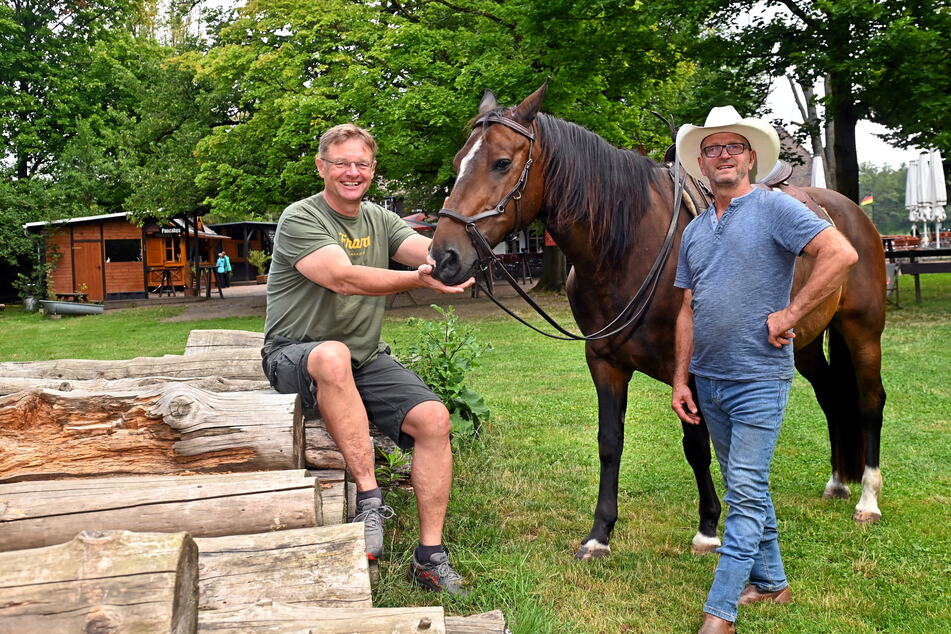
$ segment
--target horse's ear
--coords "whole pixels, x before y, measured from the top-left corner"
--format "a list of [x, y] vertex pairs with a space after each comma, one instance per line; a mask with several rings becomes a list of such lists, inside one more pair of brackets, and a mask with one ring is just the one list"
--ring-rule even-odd
[[493, 92], [487, 89], [484, 94], [479, 107], [479, 114], [483, 114], [490, 111], [498, 108], [498, 102]]
[[540, 109], [543, 100], [548, 88], [548, 81], [546, 80], [539, 88], [521, 102], [515, 109], [513, 113], [514, 118], [526, 124], [533, 122]]

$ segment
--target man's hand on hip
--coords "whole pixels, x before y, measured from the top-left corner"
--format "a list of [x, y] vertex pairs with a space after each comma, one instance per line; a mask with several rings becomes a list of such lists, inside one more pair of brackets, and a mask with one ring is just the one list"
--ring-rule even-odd
[[769, 314], [766, 321], [766, 325], [768, 330], [768, 340], [771, 345], [777, 348], [781, 348], [786, 345], [792, 342], [795, 337], [794, 328], [796, 321], [789, 313], [788, 309], [785, 309]]

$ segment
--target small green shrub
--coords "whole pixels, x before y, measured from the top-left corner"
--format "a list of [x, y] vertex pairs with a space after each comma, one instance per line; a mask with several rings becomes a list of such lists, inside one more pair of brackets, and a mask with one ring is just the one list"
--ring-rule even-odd
[[378, 485], [385, 488], [394, 486], [408, 479], [410, 474], [413, 454], [398, 447], [394, 447], [392, 451], [387, 451], [377, 445], [375, 452], [384, 461], [376, 464], [375, 473]]
[[267, 271], [266, 265], [271, 260], [271, 256], [260, 250], [249, 250], [247, 258], [248, 262], [257, 269], [259, 275], [265, 275]]
[[442, 316], [442, 320], [434, 321], [412, 318], [407, 321], [409, 328], [414, 331], [413, 337], [398, 355], [440, 398], [450, 412], [454, 442], [479, 435], [482, 422], [489, 418], [490, 412], [481, 396], [465, 386], [466, 374], [478, 366], [478, 358], [491, 347], [478, 342], [472, 327], [466, 324], [460, 324], [452, 306], [445, 309], [433, 304], [431, 307]]

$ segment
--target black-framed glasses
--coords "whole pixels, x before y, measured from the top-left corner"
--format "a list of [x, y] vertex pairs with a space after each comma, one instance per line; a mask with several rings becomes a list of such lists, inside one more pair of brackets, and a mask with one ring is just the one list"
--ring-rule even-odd
[[732, 156], [742, 154], [746, 149], [750, 147], [747, 143], [737, 142], [723, 145], [710, 145], [702, 148], [703, 155], [707, 158], [716, 158], [720, 156], [724, 148], [726, 148], [728, 154]]
[[374, 166], [375, 162], [359, 161], [349, 161], [342, 159], [332, 159], [322, 158], [321, 160], [339, 169], [345, 169], [352, 165], [359, 171], [368, 171]]

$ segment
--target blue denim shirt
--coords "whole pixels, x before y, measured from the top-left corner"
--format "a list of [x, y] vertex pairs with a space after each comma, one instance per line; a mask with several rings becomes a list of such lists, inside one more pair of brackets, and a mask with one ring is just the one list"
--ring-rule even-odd
[[794, 198], [779, 192], [755, 189], [749, 193], [733, 200], [717, 223], [708, 216], [716, 214], [713, 205], [690, 223], [682, 235], [675, 286], [691, 290], [694, 325], [693, 354], [689, 369], [693, 374], [716, 379], [739, 381], [790, 379], [793, 374], [793, 345], [786, 345], [779, 350], [768, 343], [767, 316], [789, 304], [796, 256], [815, 236], [830, 225]]

